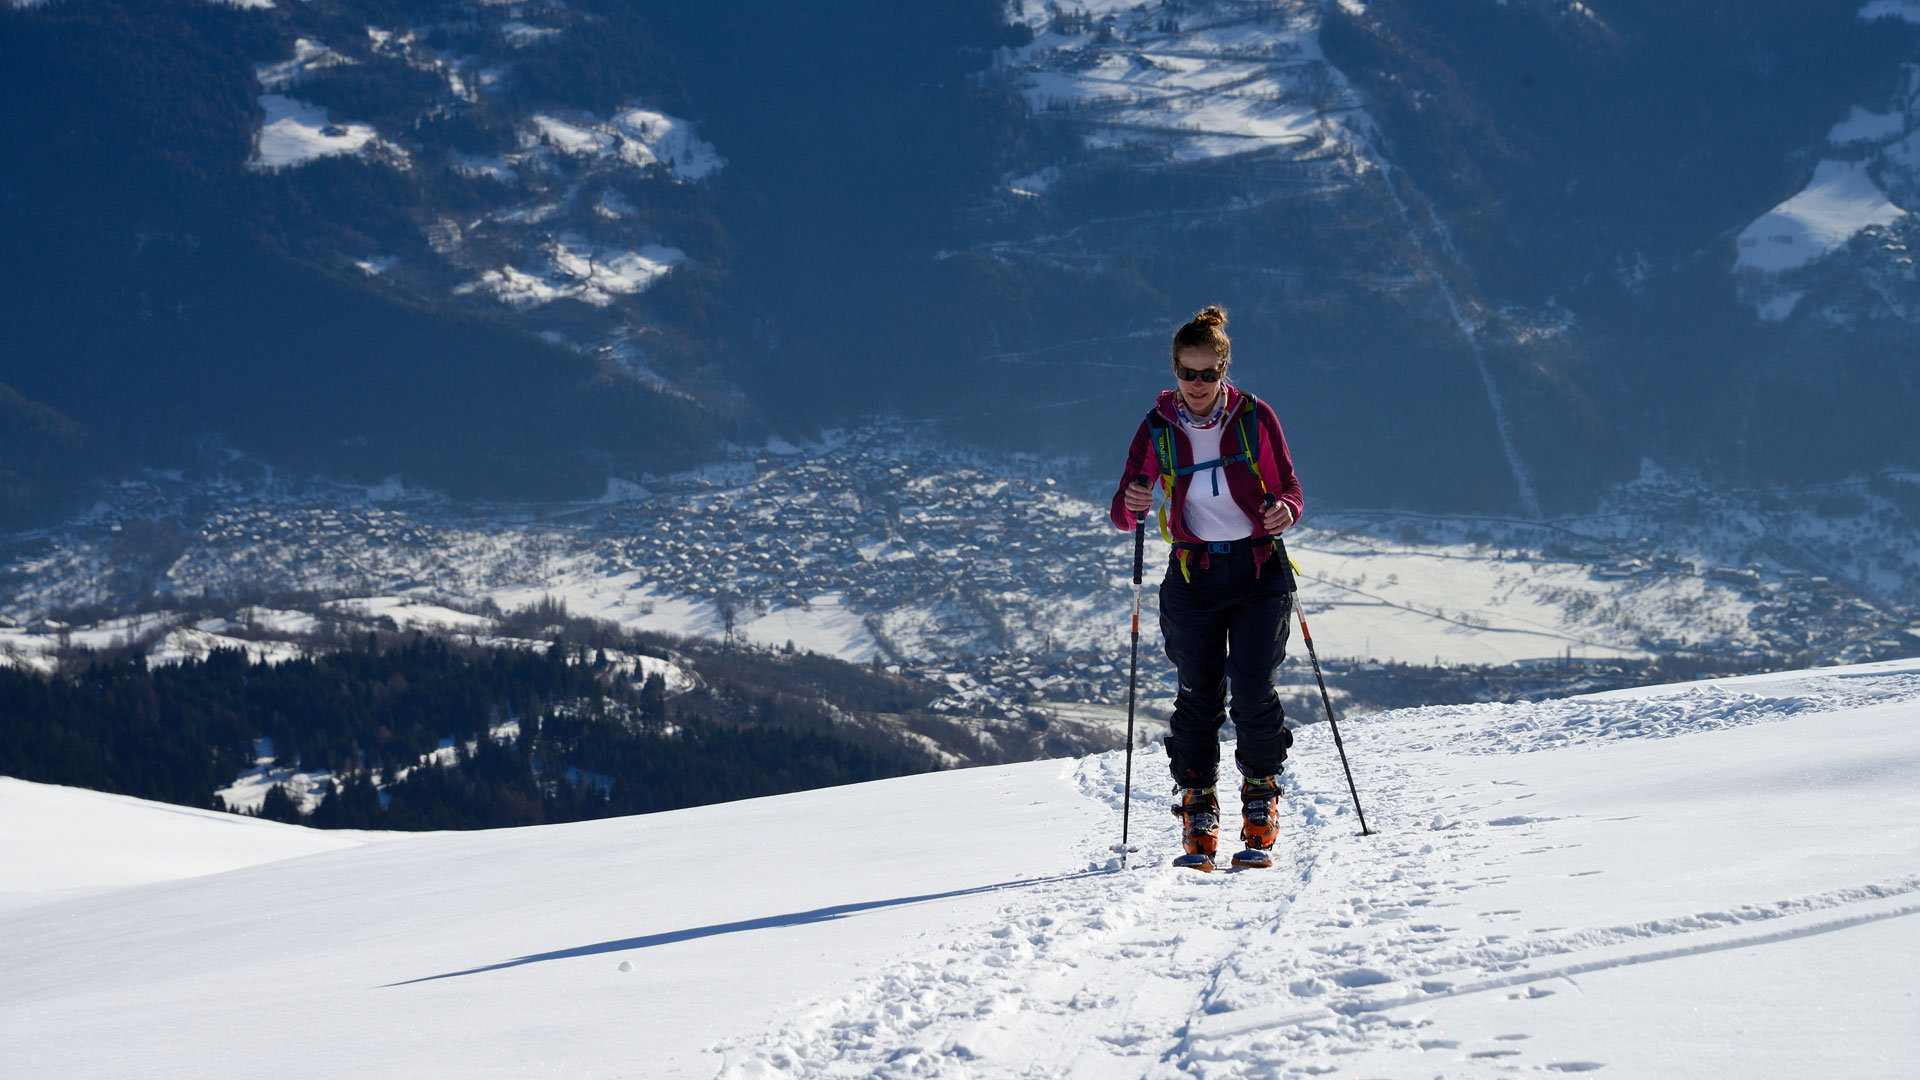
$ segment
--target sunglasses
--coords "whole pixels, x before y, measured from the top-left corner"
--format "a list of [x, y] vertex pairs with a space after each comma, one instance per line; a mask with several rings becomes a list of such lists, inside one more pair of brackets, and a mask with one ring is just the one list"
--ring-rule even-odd
[[1196, 380], [1202, 380], [1208, 383], [1213, 383], [1219, 380], [1224, 373], [1222, 368], [1199, 369], [1199, 370], [1189, 368], [1182, 365], [1176, 365], [1175, 369], [1180, 380], [1190, 382]]

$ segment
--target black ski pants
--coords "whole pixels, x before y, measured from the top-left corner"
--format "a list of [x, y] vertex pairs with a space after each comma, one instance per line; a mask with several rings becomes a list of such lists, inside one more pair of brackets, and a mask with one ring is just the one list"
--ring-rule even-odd
[[1243, 776], [1267, 776], [1279, 773], [1292, 740], [1274, 684], [1275, 671], [1284, 658], [1292, 606], [1292, 576], [1283, 552], [1267, 559], [1257, 575], [1251, 546], [1243, 540], [1226, 552], [1190, 552], [1190, 581], [1183, 577], [1177, 552], [1160, 587], [1160, 621], [1165, 648], [1178, 673], [1177, 697], [1166, 742], [1173, 778], [1182, 787], [1209, 787], [1216, 781], [1220, 751], [1219, 733], [1228, 716], [1229, 691], [1237, 737], [1236, 762]]

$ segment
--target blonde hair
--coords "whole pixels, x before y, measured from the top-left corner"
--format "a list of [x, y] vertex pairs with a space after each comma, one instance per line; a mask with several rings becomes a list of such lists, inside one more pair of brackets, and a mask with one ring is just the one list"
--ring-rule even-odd
[[1231, 343], [1224, 330], [1227, 323], [1227, 313], [1219, 305], [1208, 305], [1176, 331], [1173, 337], [1171, 350], [1174, 366], [1179, 366], [1179, 355], [1185, 349], [1198, 347], [1211, 349], [1220, 367], [1223, 371], [1230, 362]]

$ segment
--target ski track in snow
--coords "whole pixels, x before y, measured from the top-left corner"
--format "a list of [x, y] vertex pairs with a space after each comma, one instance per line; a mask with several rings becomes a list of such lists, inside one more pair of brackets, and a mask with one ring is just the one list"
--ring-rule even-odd
[[[1114, 875], [1115, 860], [1095, 837], [1084, 842], [1087, 871], [1011, 893], [992, 924], [915, 950], [915, 957], [863, 983], [855, 992], [812, 1007], [782, 1031], [719, 1048], [726, 1058], [722, 1077], [838, 1076], [907, 1077], [974, 1075], [974, 1064], [1022, 1060], [1031, 1075], [1068, 1075], [1091, 1068], [1109, 1075], [1148, 1075], [1167, 1063], [1167, 1015], [1199, 1016], [1238, 975], [1232, 960], [1249, 935], [1273, 934], [1283, 926], [1291, 898], [1312, 875], [1317, 844], [1298, 845], [1269, 871], [1198, 874], [1165, 866], [1176, 850], [1162, 798], [1164, 758], [1145, 752], [1135, 761], [1134, 872]], [[1105, 804], [1118, 834], [1122, 764], [1115, 754], [1080, 761], [1071, 778], [1087, 798]], [[1293, 797], [1294, 817], [1324, 822], [1323, 796]], [[1231, 808], [1223, 817], [1222, 862], [1234, 846]], [[1123, 986], [1109, 979], [1116, 966], [1137, 977]], [[1240, 880], [1259, 872], [1261, 887]]]
[[[1069, 781], [1107, 813], [1109, 828], [1082, 841], [1085, 869], [1010, 890], [991, 923], [932, 931], [901, 958], [841, 993], [798, 1007], [774, 1030], [718, 1044], [726, 1078], [999, 1076], [1306, 1077], [1351, 1070], [1357, 1053], [1398, 1052], [1403, 1065], [1430, 1051], [1467, 1052], [1409, 1006], [1468, 995], [1502, 993], [1521, 1010], [1585, 973], [1795, 939], [1920, 913], [1920, 873], [1757, 903], [1733, 904], [1615, 925], [1541, 928], [1514, 934], [1461, 935], [1446, 912], [1512, 880], [1510, 835], [1558, 820], [1549, 816], [1483, 814], [1502, 800], [1449, 784], [1448, 767], [1468, 761], [1603, 740], [1659, 739], [1920, 699], [1920, 674], [1857, 670], [1720, 687], [1705, 683], [1543, 703], [1413, 709], [1348, 721], [1350, 750], [1379, 725], [1434, 727], [1434, 738], [1355, 765], [1373, 836], [1363, 840], [1329, 739], [1319, 725], [1301, 728], [1287, 766], [1282, 838], [1272, 870], [1199, 874], [1167, 866], [1178, 845], [1168, 820], [1164, 756], [1157, 748], [1138, 752], [1133, 764], [1132, 869], [1122, 874], [1105, 845], [1119, 835], [1123, 761], [1117, 753], [1085, 759], [1071, 767]], [[1223, 784], [1221, 857], [1238, 847], [1234, 794]], [[1469, 1056], [1491, 1071], [1521, 1051], [1493, 1047]], [[1590, 1071], [1604, 1062], [1546, 1062], [1551, 1071]]]

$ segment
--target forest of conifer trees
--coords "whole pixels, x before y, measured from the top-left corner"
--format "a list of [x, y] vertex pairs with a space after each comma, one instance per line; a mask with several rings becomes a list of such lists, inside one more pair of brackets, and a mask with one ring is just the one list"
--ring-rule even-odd
[[[321, 827], [414, 830], [518, 826], [671, 809], [924, 771], [932, 766], [921, 756], [837, 728], [827, 708], [777, 689], [783, 674], [755, 669], [779, 665], [789, 686], [819, 683], [792, 660], [728, 657], [710, 686], [669, 699], [659, 674], [637, 683], [607, 662], [605, 651], [557, 642], [544, 649], [468, 646], [422, 635], [367, 636], [346, 649], [270, 665], [226, 649], [199, 660], [149, 668], [142, 656], [97, 661], [51, 676], [0, 666], [0, 774], [197, 807], [226, 809], [218, 792], [258, 766], [326, 775], [317, 806], [274, 785], [258, 811], [262, 816]], [[262, 762], [258, 750], [271, 745], [272, 761]]]

